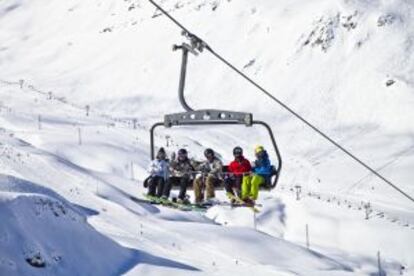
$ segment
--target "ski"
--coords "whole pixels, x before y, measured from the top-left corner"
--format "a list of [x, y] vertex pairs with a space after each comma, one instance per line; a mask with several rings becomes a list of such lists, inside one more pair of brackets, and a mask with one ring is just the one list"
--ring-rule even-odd
[[205, 212], [207, 209], [207, 207], [200, 206], [195, 204], [185, 204], [179, 203], [173, 200], [165, 199], [161, 199], [161, 198], [144, 194], [144, 196], [147, 200], [147, 203], [158, 205], [160, 205], [171, 208], [183, 211], [190, 211]]
[[187, 206], [183, 204], [180, 204], [176, 202], [174, 202], [168, 199], [162, 199], [158, 197], [154, 196], [149, 196], [151, 195], [144, 194], [144, 196], [148, 199], [151, 204], [155, 204], [160, 205], [171, 208], [176, 209], [183, 211], [192, 211], [192, 210], [191, 206]]
[[[236, 203], [232, 204], [231, 202], [225, 201], [221, 201], [219, 202], [218, 202], [212, 205], [213, 206], [221, 206], [238, 207], [248, 207], [248, 204], [244, 203], [240, 204], [242, 203]], [[256, 203], [254, 206], [255, 207], [263, 207], [263, 205], [261, 204]]]
[[151, 196], [144, 193], [143, 195], [146, 199], [140, 199], [135, 197], [131, 197], [131, 201], [132, 200], [139, 203], [144, 203], [156, 205], [160, 205], [174, 209], [183, 211], [187, 211], [206, 212], [210, 208], [214, 206], [229, 206], [232, 208], [238, 208], [242, 207], [251, 209], [254, 213], [258, 213], [261, 211], [256, 207], [260, 207], [263, 205], [257, 204], [253, 206], [248, 204], [239, 198], [235, 196], [229, 196], [230, 199], [234, 199], [235, 203], [231, 204], [230, 202], [218, 202], [213, 204], [207, 203], [193, 204], [195, 203], [185, 204], [179, 203], [174, 200], [164, 199], [155, 196]]
[[231, 204], [230, 204], [232, 208], [240, 207], [244, 207], [248, 208], [254, 212], [254, 213], [258, 213], [261, 211], [256, 207], [256, 203], [255, 205], [248, 204], [244, 201], [238, 197], [234, 195], [230, 194], [228, 194], [229, 199], [235, 201], [235, 203]]
[[[188, 203], [179, 203], [177, 202], [177, 198], [173, 198], [172, 201], [174, 203], [180, 206], [184, 206], [187, 208], [191, 208], [193, 212], [194, 211], [201, 212], [207, 212], [205, 211], [213, 205], [206, 204], [204, 204], [190, 203], [188, 200]], [[189, 200], [189, 196], [187, 194], [186, 199]]]

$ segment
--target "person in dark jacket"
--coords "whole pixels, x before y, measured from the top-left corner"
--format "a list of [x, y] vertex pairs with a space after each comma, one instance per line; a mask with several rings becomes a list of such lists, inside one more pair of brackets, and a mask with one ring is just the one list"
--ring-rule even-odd
[[195, 170], [188, 156], [187, 150], [182, 148], [178, 152], [176, 160], [171, 160], [170, 165], [170, 172], [171, 176], [169, 179], [167, 187], [168, 193], [168, 197], [172, 186], [177, 183], [180, 185], [180, 189], [178, 197], [178, 203], [183, 203], [187, 204], [190, 203], [186, 196], [186, 192], [189, 185], [191, 181], [192, 172]]
[[[225, 188], [227, 193], [229, 197], [237, 195], [239, 197], [241, 196], [241, 192], [242, 182], [246, 181], [246, 177], [250, 174], [252, 168], [249, 161], [243, 156], [243, 149], [237, 145], [233, 150], [234, 161], [231, 162], [228, 167], [228, 173], [225, 179]], [[237, 193], [235, 195], [234, 189]]]

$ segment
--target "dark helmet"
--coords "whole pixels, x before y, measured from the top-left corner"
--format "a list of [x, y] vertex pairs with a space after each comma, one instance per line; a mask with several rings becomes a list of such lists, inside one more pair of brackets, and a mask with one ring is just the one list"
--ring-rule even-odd
[[207, 148], [204, 152], [204, 156], [207, 157], [209, 156], [214, 157], [215, 155], [214, 151], [210, 148]]
[[243, 154], [243, 150], [240, 146], [236, 146], [233, 150], [233, 155], [236, 156], [242, 156]]
[[165, 159], [166, 157], [166, 153], [164, 148], [162, 147], [161, 147], [158, 152], [156, 157], [158, 158], [156, 159]]
[[179, 148], [178, 155], [179, 156], [187, 156], [188, 154], [187, 150], [183, 148], [181, 148], [180, 150]]

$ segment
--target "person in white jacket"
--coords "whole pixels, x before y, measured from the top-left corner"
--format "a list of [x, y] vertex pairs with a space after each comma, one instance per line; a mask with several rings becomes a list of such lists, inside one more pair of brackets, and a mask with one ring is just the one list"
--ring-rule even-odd
[[169, 191], [166, 184], [168, 180], [169, 176], [169, 161], [166, 157], [166, 153], [164, 148], [160, 148], [156, 156], [155, 160], [151, 161], [148, 170], [150, 174], [150, 177], [148, 185], [148, 195], [153, 196], [160, 197], [164, 196], [168, 198], [169, 194]]

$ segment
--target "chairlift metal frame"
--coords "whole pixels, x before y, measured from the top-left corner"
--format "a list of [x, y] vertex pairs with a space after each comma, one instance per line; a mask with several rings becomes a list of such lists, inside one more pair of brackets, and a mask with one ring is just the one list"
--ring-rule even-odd
[[279, 179], [282, 167], [282, 159], [271, 127], [266, 123], [262, 121], [254, 120], [252, 113], [239, 112], [213, 109], [193, 110], [187, 103], [185, 99], [184, 93], [188, 59], [188, 54], [191, 53], [196, 56], [203, 51], [205, 46], [202, 41], [195, 37], [183, 32], [183, 35], [190, 39], [190, 44], [184, 43], [180, 45], [173, 45], [173, 51], [182, 50], [182, 60], [179, 85], [179, 100], [186, 112], [168, 114], [164, 116], [164, 121], [155, 123], [150, 130], [151, 159], [155, 159], [155, 152], [154, 137], [156, 128], [163, 126], [166, 128], [170, 128], [180, 126], [195, 126], [218, 125], [245, 125], [246, 127], [250, 127], [254, 125], [260, 125], [266, 128], [270, 137], [278, 162], [277, 167], [275, 166], [276, 171], [269, 186], [263, 188], [266, 189], [272, 189], [276, 187]]

